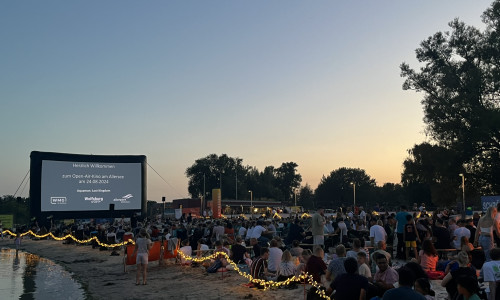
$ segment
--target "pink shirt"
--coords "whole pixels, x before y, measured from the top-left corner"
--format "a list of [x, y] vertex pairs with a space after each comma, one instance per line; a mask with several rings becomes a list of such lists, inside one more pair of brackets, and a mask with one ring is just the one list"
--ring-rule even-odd
[[399, 277], [397, 271], [390, 267], [388, 267], [386, 271], [383, 272], [377, 271], [374, 277], [375, 282], [376, 281], [380, 280], [386, 283], [387, 284], [394, 285], [397, 281], [398, 283]]
[[421, 261], [420, 264], [424, 270], [425, 271], [435, 271], [438, 260], [438, 256], [430, 256], [426, 254], [425, 254], [423, 250], [420, 250], [419, 254], [420, 260]]

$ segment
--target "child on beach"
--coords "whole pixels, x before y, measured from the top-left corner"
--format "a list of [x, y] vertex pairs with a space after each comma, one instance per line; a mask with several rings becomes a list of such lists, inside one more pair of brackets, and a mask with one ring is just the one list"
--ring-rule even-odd
[[421, 242], [420, 241], [416, 227], [412, 215], [410, 215], [410, 214], [406, 216], [407, 224], [405, 224], [403, 236], [405, 243], [405, 252], [407, 261], [410, 257], [409, 256], [409, 252], [411, 248], [413, 248], [414, 254], [416, 259], [418, 260], [417, 245], [417, 241]]
[[137, 252], [136, 263], [137, 267], [136, 280], [136, 285], [140, 285], [140, 276], [142, 272], [142, 284], [145, 285], [147, 284], [147, 269], [149, 252], [152, 243], [147, 232], [145, 228], [142, 228], [139, 233], [138, 237], [137, 237], [134, 251], [132, 255], [133, 257]]
[[20, 251], [21, 242], [21, 238], [22, 240], [21, 234], [18, 232], [15, 239], [16, 253], [17, 256], [19, 249]]
[[367, 256], [365, 252], [363, 251], [361, 251], [357, 253], [358, 271], [359, 275], [361, 275], [365, 277], [370, 281], [372, 277], [370, 268], [366, 263]]

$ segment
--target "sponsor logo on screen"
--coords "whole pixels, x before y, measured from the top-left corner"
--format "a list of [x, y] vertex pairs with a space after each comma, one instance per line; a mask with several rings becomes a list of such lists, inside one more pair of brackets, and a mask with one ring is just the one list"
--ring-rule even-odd
[[113, 201], [119, 202], [123, 204], [128, 203], [130, 203], [129, 199], [134, 197], [133, 196], [132, 194], [128, 194], [126, 195], [125, 195], [120, 198], [115, 198]]
[[84, 197], [85, 202], [86, 201], [90, 201], [90, 203], [99, 203], [105, 200], [104, 199], [103, 197]]
[[65, 197], [51, 197], [50, 200], [50, 202], [52, 205], [67, 204], [67, 198]]

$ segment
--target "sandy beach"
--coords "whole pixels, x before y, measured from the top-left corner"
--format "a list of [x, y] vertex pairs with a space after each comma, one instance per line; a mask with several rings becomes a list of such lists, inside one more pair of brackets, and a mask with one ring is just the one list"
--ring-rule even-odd
[[[60, 241], [50, 240], [39, 240], [23, 239], [21, 249], [26, 252], [32, 253], [51, 260], [61, 265], [73, 274], [74, 278], [81, 283], [91, 299], [205, 299], [209, 300], [216, 299], [305, 299], [303, 285], [294, 290], [282, 289], [262, 291], [242, 286], [247, 280], [234, 271], [226, 272], [223, 279], [220, 273], [214, 274], [207, 274], [203, 269], [171, 264], [160, 266], [158, 261], [150, 262], [148, 270], [148, 285], [135, 286], [136, 266], [127, 266], [127, 272], [124, 272], [123, 263], [123, 255], [117, 256], [110, 256], [111, 251], [100, 251], [89, 246], [76, 245], [72, 244], [68, 245], [64, 244]], [[10, 239], [0, 240], [0, 247], [9, 247], [14, 248], [14, 240]]]

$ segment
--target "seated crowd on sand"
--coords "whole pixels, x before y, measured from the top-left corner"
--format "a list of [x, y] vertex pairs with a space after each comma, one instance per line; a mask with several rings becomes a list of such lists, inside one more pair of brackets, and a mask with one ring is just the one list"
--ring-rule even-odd
[[[283, 281], [307, 272], [332, 299], [396, 299], [402, 296], [411, 299], [434, 299], [433, 285], [440, 284], [446, 288], [449, 300], [497, 299], [500, 295], [496, 290], [500, 275], [500, 237], [500, 215], [494, 206], [481, 215], [475, 213], [470, 219], [462, 219], [446, 209], [434, 211], [432, 215], [427, 214], [423, 205], [409, 212], [404, 205], [395, 213], [359, 210], [354, 212], [347, 208], [327, 217], [321, 207], [311, 218], [302, 218], [298, 215], [288, 218], [261, 217], [249, 220], [242, 217], [219, 219], [196, 218], [184, 215], [179, 219], [140, 220], [136, 215], [129, 219], [122, 218], [111, 224], [86, 223], [67, 226], [51, 226], [49, 230], [33, 224], [31, 229], [40, 234], [49, 231], [59, 235], [72, 232], [80, 240], [94, 235], [103, 242], [140, 238], [147, 239], [135, 252], [148, 251], [151, 242], [175, 239], [180, 244], [178, 260], [180, 264], [198, 266], [206, 272], [229, 271], [232, 267], [223, 255], [195, 264], [185, 257], [204, 257], [216, 252], [224, 252], [242, 270], [256, 278], [268, 281]], [[137, 284], [141, 284], [139, 270], [145, 274], [141, 283], [146, 284], [146, 270], [142, 268], [147, 262], [141, 257], [141, 271], [138, 266]], [[300, 282], [293, 282], [283, 288], [295, 289]], [[260, 284], [250, 283], [250, 287], [263, 288]], [[312, 293], [309, 297], [313, 298], [319, 294]]]

